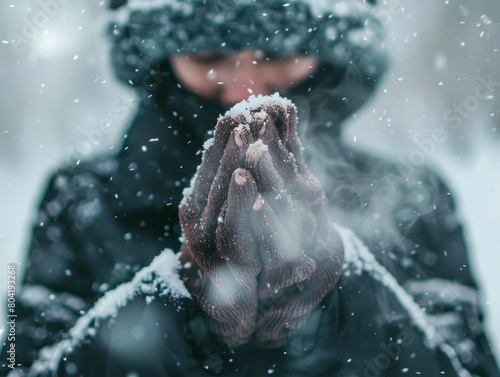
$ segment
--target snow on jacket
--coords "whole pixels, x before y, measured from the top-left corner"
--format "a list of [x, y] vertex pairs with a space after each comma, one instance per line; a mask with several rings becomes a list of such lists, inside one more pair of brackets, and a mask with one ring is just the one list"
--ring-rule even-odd
[[[426, 204], [437, 209], [416, 208], [424, 219], [406, 229], [412, 236], [405, 239], [418, 249], [406, 250], [408, 260], [399, 255], [403, 250], [393, 247], [376, 247], [374, 243], [382, 244], [376, 237], [370, 237], [374, 253], [351, 230], [338, 226], [346, 252], [346, 259], [342, 276], [337, 286], [314, 312], [307, 325], [291, 338], [287, 346], [273, 350], [264, 350], [248, 345], [231, 350], [211, 339], [203, 314], [189, 295], [178, 275], [179, 261], [171, 250], [166, 250], [149, 266], [138, 272], [132, 281], [110, 291], [87, 313], [81, 317], [65, 339], [43, 350], [40, 358], [33, 366], [32, 375], [82, 376], [206, 376], [210, 375], [231, 376], [396, 376], [400, 375], [497, 376], [498, 372], [481, 329], [477, 293], [466, 266], [460, 227], [452, 221], [453, 213], [447, 189], [427, 173], [418, 192], [407, 190], [408, 200], [414, 195], [425, 197]], [[434, 183], [437, 187], [432, 200], [425, 193]], [[431, 232], [436, 237], [422, 238]], [[380, 228], [371, 230], [377, 236]], [[443, 224], [446, 217], [451, 224]]]
[[[406, 374], [462, 376], [499, 376], [498, 370], [482, 327], [477, 287], [471, 275], [462, 229], [456, 217], [451, 193], [439, 178], [429, 170], [416, 169], [409, 174], [396, 165], [348, 148], [341, 143], [336, 126], [309, 129], [303, 136], [308, 164], [325, 188], [332, 221], [338, 223], [346, 251], [346, 262], [339, 283], [316, 309], [308, 323], [284, 348], [264, 350], [248, 345], [232, 350], [213, 340], [206, 327], [204, 315], [187, 293], [176, 276], [177, 258], [168, 250], [147, 267], [160, 251], [166, 249], [178, 250], [180, 233], [177, 215], [181, 194], [200, 161], [200, 151], [207, 135], [222, 109], [210, 101], [203, 100], [184, 89], [170, 87], [143, 103], [129, 132], [122, 152], [115, 156], [61, 171], [53, 177], [41, 205], [30, 252], [23, 290], [19, 298], [18, 361], [28, 367], [38, 358], [31, 375], [87, 376], [201, 376], [217, 374], [223, 376], [397, 376]], [[76, 323], [77, 317], [91, 307]]]

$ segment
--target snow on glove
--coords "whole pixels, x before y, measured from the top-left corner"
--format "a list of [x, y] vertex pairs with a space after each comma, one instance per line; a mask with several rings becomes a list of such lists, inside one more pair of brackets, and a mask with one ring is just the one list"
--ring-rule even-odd
[[275, 96], [252, 98], [237, 105], [218, 121], [213, 144], [206, 151], [190, 196], [180, 209], [180, 219], [186, 241], [182, 248], [183, 263], [191, 262], [190, 267], [183, 270], [186, 285], [210, 319], [210, 329], [229, 345], [235, 347], [252, 340], [260, 346], [273, 348], [285, 344], [292, 331], [304, 325], [310, 312], [334, 286], [339, 277], [343, 261], [343, 248], [339, 238], [329, 221], [324, 202], [324, 193], [318, 180], [314, 178], [305, 165], [296, 133], [296, 110], [292, 103]]

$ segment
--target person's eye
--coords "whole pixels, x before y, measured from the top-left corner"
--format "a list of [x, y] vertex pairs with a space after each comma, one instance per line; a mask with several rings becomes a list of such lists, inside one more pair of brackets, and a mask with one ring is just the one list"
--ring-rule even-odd
[[264, 59], [268, 61], [285, 60], [286, 58], [286, 57], [275, 52], [265, 52], [265, 56]]
[[226, 54], [218, 53], [199, 53], [191, 55], [190, 54], [189, 58], [198, 63], [204, 64], [209, 63], [215, 63], [220, 62], [226, 59], [227, 55]]
[[258, 60], [260, 60], [268, 62], [275, 62], [282, 61], [286, 60], [290, 58], [288, 55], [271, 51], [257, 51], [255, 55]]

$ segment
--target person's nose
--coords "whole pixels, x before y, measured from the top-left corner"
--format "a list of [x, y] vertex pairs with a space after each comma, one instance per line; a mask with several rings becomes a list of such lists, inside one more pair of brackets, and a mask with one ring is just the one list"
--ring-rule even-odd
[[260, 94], [264, 95], [271, 94], [266, 83], [266, 76], [262, 74], [259, 65], [263, 63], [256, 60], [252, 51], [245, 51], [240, 53], [232, 64], [233, 65], [229, 71], [227, 79], [224, 81], [221, 101], [227, 104], [233, 104], [246, 99], [252, 94]]

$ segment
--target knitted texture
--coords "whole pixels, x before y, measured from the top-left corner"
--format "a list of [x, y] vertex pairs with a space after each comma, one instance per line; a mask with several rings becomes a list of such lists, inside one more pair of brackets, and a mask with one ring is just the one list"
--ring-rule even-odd
[[293, 331], [304, 326], [311, 312], [331, 290], [339, 277], [343, 261], [343, 248], [338, 235], [331, 225], [325, 209], [323, 189], [307, 168], [302, 157], [301, 146], [296, 134], [296, 107], [277, 97], [253, 98], [237, 105], [218, 121], [214, 142], [205, 152], [196, 178], [180, 208], [180, 219], [186, 242], [182, 247], [183, 275], [186, 286], [208, 317], [211, 331], [229, 346], [236, 347], [251, 341], [262, 347], [273, 348], [284, 345]]

